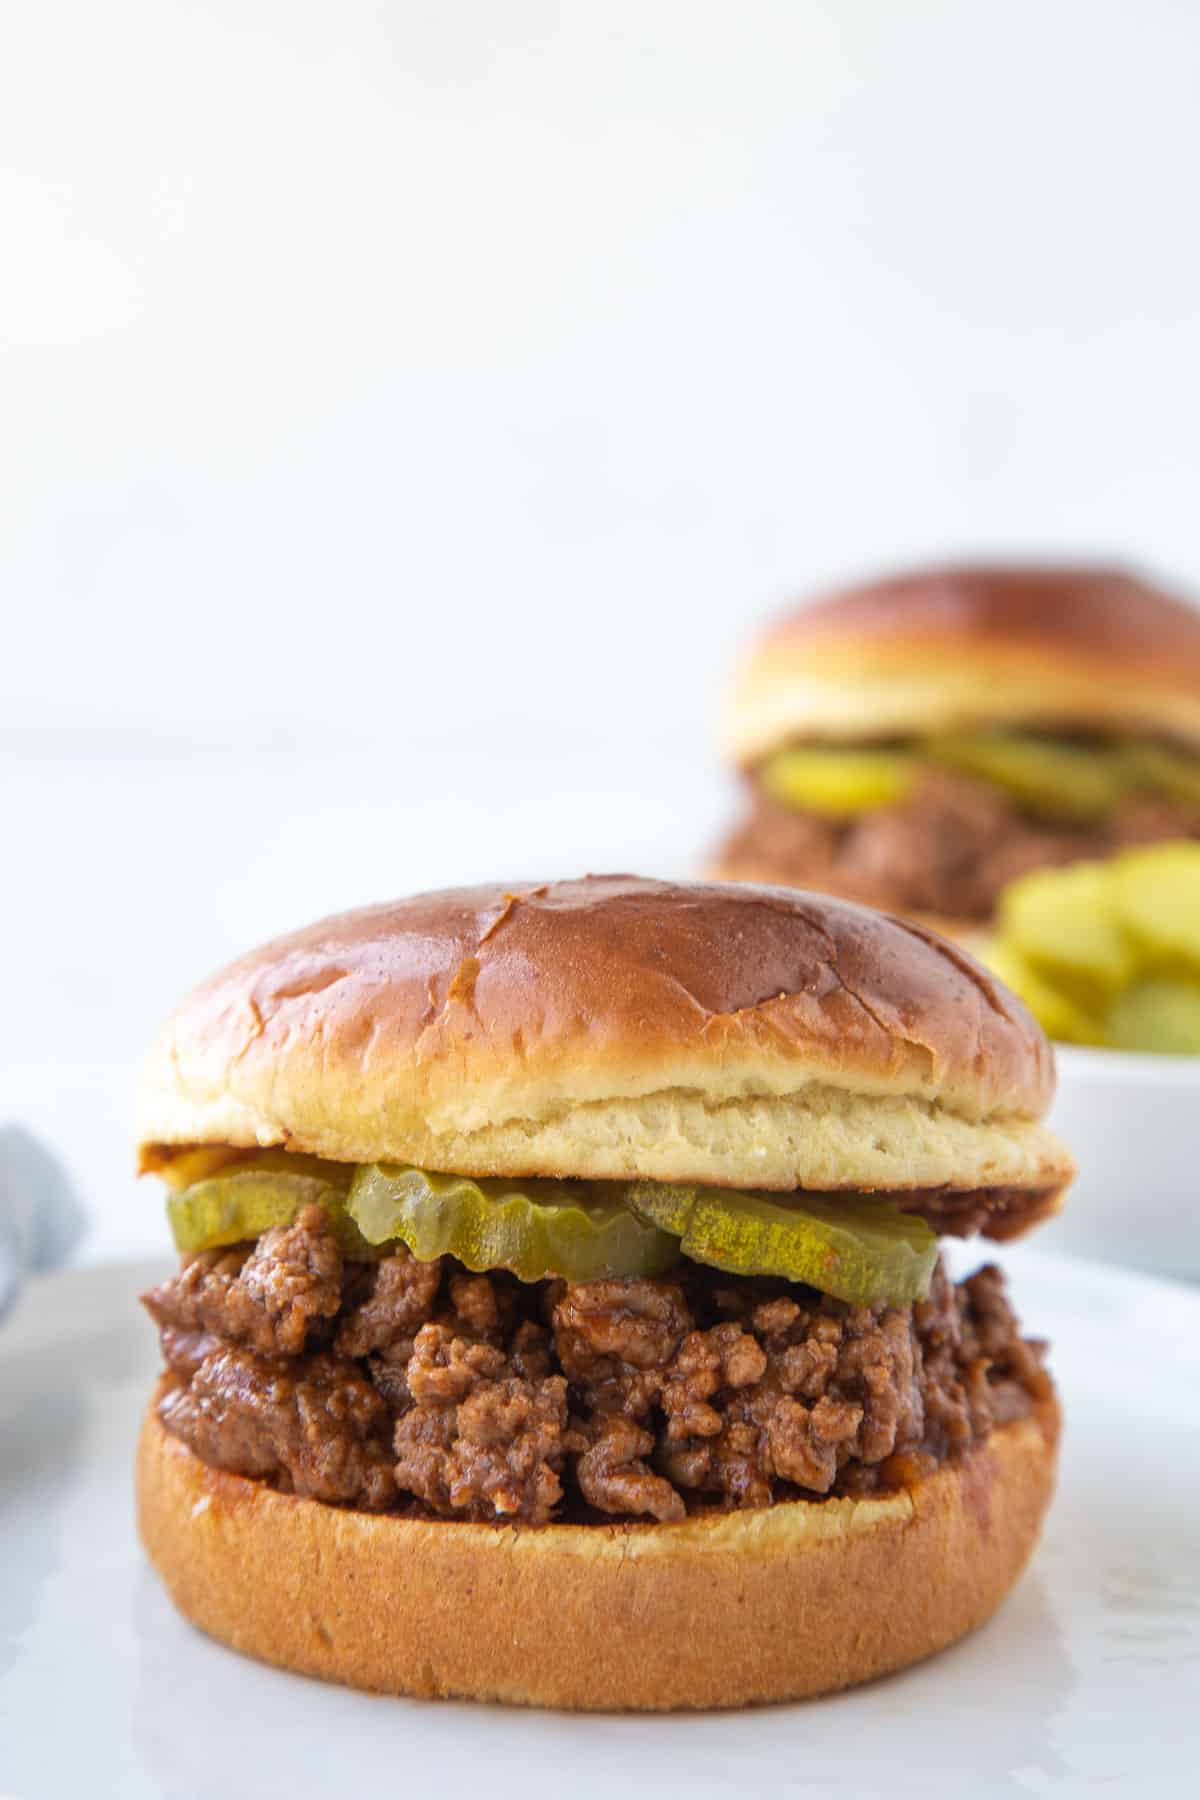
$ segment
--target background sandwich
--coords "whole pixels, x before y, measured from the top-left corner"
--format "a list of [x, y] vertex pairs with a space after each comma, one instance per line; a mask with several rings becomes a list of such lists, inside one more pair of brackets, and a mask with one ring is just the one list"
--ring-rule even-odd
[[986, 925], [1006, 884], [1035, 868], [1106, 857], [1127, 846], [1200, 836], [1200, 613], [1130, 575], [1101, 568], [979, 568], [921, 571], [814, 603], [776, 625], [750, 652], [731, 694], [724, 731], [726, 749], [745, 775], [749, 810], [714, 859], [714, 875], [814, 887], [934, 920], [962, 935]]

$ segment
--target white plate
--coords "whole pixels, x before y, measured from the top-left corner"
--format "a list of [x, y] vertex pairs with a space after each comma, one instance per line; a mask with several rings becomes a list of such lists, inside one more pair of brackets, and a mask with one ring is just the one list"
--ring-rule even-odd
[[1158, 1056], [1066, 1046], [1057, 1048], [1058, 1091], [1049, 1122], [1075, 1155], [1079, 1173], [1062, 1215], [1044, 1230], [1041, 1245], [1178, 1278], [1200, 1279], [1200, 1057]]
[[133, 1297], [160, 1267], [124, 1265], [36, 1283], [0, 1337], [0, 1796], [42, 1800], [85, 1794], [227, 1800], [365, 1792], [482, 1796], [685, 1794], [692, 1800], [774, 1793], [921, 1795], [1193, 1793], [1200, 1713], [1200, 1293], [1022, 1250], [1008, 1257], [1027, 1327], [1051, 1336], [1068, 1422], [1060, 1493], [1036, 1561], [991, 1626], [921, 1667], [832, 1700], [738, 1714], [663, 1718], [584, 1717], [374, 1699], [258, 1667], [205, 1640], [176, 1616], [139, 1553], [131, 1515], [130, 1468], [137, 1423], [157, 1361], [154, 1338]]

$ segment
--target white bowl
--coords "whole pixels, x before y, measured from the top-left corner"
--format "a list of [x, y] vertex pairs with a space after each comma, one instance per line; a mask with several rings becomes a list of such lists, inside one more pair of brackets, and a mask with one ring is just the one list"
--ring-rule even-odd
[[1058, 1047], [1059, 1086], [1049, 1123], [1075, 1155], [1080, 1171], [1060, 1216], [1037, 1234], [1044, 1246], [1169, 1276], [1200, 1280], [1200, 1058]]

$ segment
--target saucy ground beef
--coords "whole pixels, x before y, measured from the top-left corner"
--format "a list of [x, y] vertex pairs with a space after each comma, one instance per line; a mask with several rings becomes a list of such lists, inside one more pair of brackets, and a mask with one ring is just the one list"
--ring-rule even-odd
[[996, 1267], [953, 1285], [939, 1260], [928, 1298], [910, 1307], [855, 1307], [782, 1282], [733, 1277], [683, 1261], [671, 1278], [522, 1284], [506, 1274], [472, 1275], [449, 1259], [422, 1264], [404, 1252], [368, 1264], [344, 1261], [319, 1206], [255, 1243], [196, 1255], [143, 1300], [159, 1328], [169, 1376], [159, 1403], [161, 1422], [205, 1461], [293, 1493], [360, 1509], [496, 1522], [622, 1516], [674, 1521], [696, 1506], [759, 1507], [789, 1497], [868, 1494], [916, 1480], [1050, 1393], [1039, 1344], [1022, 1339]]
[[1106, 819], [1089, 825], [1067, 825], [1029, 816], [992, 783], [950, 770], [929, 769], [902, 801], [846, 821], [829, 819], [776, 802], [752, 781], [750, 815], [724, 843], [718, 857], [723, 866], [789, 884], [809, 886], [877, 907], [964, 919], [988, 920], [1003, 886], [1032, 869], [1103, 857], [1126, 847], [1200, 835], [1200, 810], [1158, 798], [1132, 798], [1118, 805]]

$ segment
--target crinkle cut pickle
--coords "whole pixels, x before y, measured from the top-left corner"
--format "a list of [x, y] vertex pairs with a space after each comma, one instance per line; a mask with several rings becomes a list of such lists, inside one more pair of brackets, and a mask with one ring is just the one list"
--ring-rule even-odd
[[476, 1273], [505, 1268], [527, 1283], [557, 1276], [573, 1281], [661, 1275], [683, 1256], [733, 1275], [782, 1277], [854, 1304], [908, 1304], [926, 1295], [936, 1256], [936, 1235], [927, 1223], [877, 1196], [779, 1196], [673, 1184], [478, 1180], [395, 1165], [363, 1165], [347, 1183], [345, 1166], [332, 1165], [328, 1180], [315, 1159], [272, 1152], [235, 1159], [171, 1195], [168, 1206], [177, 1247], [187, 1253], [257, 1237], [269, 1227], [289, 1223], [305, 1205], [320, 1202], [346, 1256], [370, 1261], [403, 1242], [422, 1261], [448, 1254]]

